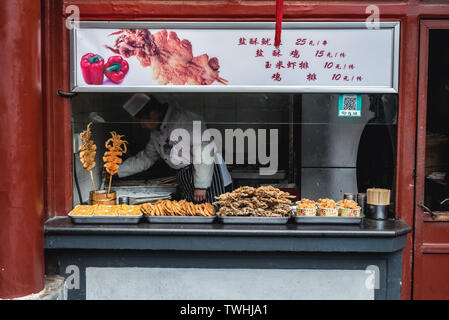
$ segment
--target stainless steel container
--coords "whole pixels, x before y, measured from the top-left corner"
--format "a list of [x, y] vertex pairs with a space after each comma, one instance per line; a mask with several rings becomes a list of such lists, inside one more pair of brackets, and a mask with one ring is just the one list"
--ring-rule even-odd
[[118, 202], [120, 204], [125, 204], [129, 205], [130, 203], [130, 198], [126, 196], [121, 196], [123, 197], [119, 197]]
[[350, 200], [354, 200], [355, 201], [356, 199], [354, 194], [352, 193], [344, 193], [344, 199]]
[[387, 220], [388, 218], [389, 205], [377, 205], [367, 204], [366, 217], [366, 218], [378, 220]]

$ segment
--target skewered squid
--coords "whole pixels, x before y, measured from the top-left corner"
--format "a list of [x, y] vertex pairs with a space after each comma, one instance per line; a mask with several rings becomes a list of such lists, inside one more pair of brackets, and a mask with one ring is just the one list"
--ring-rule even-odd
[[106, 141], [105, 146], [107, 150], [103, 156], [104, 166], [106, 170], [111, 176], [117, 174], [119, 166], [122, 162], [121, 156], [127, 152], [127, 148], [126, 144], [129, 143], [121, 138], [125, 135], [120, 135], [115, 132], [111, 132], [112, 137]]

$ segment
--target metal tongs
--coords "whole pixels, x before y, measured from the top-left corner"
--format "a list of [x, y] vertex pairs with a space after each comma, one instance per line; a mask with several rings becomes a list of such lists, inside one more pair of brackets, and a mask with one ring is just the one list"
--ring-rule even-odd
[[[421, 202], [418, 206], [426, 212], [430, 214], [433, 220], [434, 219], [439, 215], [436, 214], [429, 208], [422, 203]], [[440, 205], [442, 205], [449, 201], [449, 198], [446, 198], [440, 202]]]

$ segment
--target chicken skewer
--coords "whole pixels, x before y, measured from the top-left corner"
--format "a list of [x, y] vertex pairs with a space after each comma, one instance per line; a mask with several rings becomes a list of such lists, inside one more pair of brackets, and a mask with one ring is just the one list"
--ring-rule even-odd
[[90, 127], [92, 124], [92, 122], [88, 124], [87, 129], [80, 134], [81, 139], [83, 143], [79, 148], [80, 152], [80, 160], [83, 165], [84, 169], [90, 172], [90, 175], [94, 193], [96, 193], [96, 190], [92, 170], [95, 166], [95, 161], [94, 161], [96, 153], [96, 146], [91, 138], [91, 132]]

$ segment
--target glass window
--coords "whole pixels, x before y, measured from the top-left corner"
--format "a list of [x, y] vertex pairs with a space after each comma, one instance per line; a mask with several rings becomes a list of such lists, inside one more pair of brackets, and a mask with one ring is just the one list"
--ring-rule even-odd
[[[234, 188], [245, 185], [256, 186], [269, 184], [285, 189], [298, 196], [314, 199], [329, 197], [339, 201], [346, 192], [363, 192], [370, 187], [380, 187], [394, 189], [397, 123], [397, 95], [385, 94], [361, 94], [361, 116], [353, 117], [339, 117], [339, 94], [212, 94], [174, 93], [170, 94], [148, 94], [169, 108], [162, 111], [162, 119], [170, 109], [175, 113], [170, 119], [176, 119], [179, 112], [183, 124], [197, 120], [208, 129], [213, 129], [216, 136], [213, 141], [221, 146], [221, 155], [225, 159]], [[74, 203], [87, 202], [92, 185], [89, 174], [83, 168], [79, 158], [79, 133], [85, 129], [88, 123], [92, 122], [92, 133], [97, 149], [93, 174], [96, 186], [100, 189], [102, 182], [103, 155], [105, 151], [104, 143], [110, 136], [111, 130], [123, 135], [128, 142], [128, 150], [122, 159], [132, 158], [147, 147], [153, 133], [140, 121], [129, 114], [123, 106], [134, 94], [116, 93], [82, 93], [72, 99], [72, 124], [75, 156], [74, 167]], [[173, 148], [173, 143], [163, 144], [157, 153], [146, 155], [152, 165], [126, 177], [114, 176], [112, 182], [114, 188], [132, 187], [137, 188], [162, 186], [180, 198], [174, 177], [179, 169], [164, 158], [164, 150]]]

